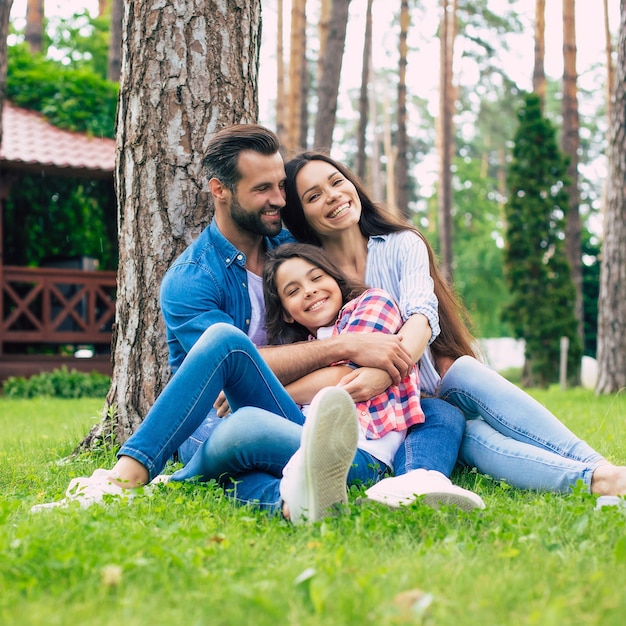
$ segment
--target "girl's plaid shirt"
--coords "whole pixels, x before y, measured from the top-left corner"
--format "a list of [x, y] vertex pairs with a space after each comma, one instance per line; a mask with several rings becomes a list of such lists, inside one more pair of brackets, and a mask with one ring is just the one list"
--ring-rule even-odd
[[[424, 414], [420, 405], [420, 392], [418, 368], [414, 365], [412, 372], [397, 385], [392, 385], [384, 392], [365, 402], [357, 402], [356, 406], [360, 423], [368, 439], [377, 439], [389, 432], [405, 430], [414, 424], [424, 422]], [[367, 289], [363, 294], [347, 303], [340, 311], [332, 332], [332, 336], [350, 332], [381, 332], [389, 334], [396, 334], [403, 324], [398, 307], [392, 298], [383, 289]]]

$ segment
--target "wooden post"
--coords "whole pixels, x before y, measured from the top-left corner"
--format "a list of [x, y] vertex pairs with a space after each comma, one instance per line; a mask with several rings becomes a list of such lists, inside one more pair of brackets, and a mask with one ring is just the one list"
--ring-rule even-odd
[[564, 336], [560, 338], [560, 366], [559, 370], [560, 374], [560, 386], [561, 390], [565, 390], [567, 386], [567, 360], [569, 344], [569, 338]]

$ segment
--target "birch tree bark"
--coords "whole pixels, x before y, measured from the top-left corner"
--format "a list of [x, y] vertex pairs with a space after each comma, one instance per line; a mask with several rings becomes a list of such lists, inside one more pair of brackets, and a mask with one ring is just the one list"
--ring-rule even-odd
[[210, 0], [190, 0], [180, 3], [156, 4], [147, 0], [125, 3], [122, 67], [117, 122], [117, 145], [115, 178], [118, 200], [119, 264], [116, 321], [112, 348], [113, 376], [102, 422], [93, 429], [82, 445], [89, 446], [105, 437], [122, 443], [134, 432], [168, 380], [167, 349], [158, 296], [162, 276], [173, 261], [210, 221], [212, 208], [202, 161], [208, 140], [221, 127], [258, 120], [258, 75], [261, 1], [231, 0], [227, 3]]

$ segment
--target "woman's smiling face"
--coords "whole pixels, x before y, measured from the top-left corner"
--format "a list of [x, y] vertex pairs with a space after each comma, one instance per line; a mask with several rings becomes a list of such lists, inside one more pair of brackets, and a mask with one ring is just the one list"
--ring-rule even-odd
[[299, 257], [294, 257], [284, 261], [276, 271], [275, 282], [277, 290], [283, 309], [283, 317], [287, 323], [297, 322], [306, 328], [315, 336], [319, 328], [333, 325], [343, 304], [341, 289], [335, 279], [316, 266]]
[[324, 161], [318, 160], [312, 160], [299, 171], [296, 177], [296, 186], [306, 220], [321, 239], [357, 226], [361, 215], [361, 203], [355, 186], [332, 165]]

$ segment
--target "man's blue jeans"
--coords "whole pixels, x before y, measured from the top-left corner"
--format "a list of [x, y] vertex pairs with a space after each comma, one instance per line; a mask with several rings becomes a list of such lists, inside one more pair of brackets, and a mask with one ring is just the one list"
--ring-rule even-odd
[[525, 392], [493, 370], [471, 357], [465, 356], [456, 360], [445, 375], [439, 390], [439, 397], [459, 407], [468, 420], [459, 458], [469, 466], [518, 488], [562, 492], [566, 492], [580, 479], [589, 487], [593, 472], [603, 457], [570, 431], [546, 408]]

